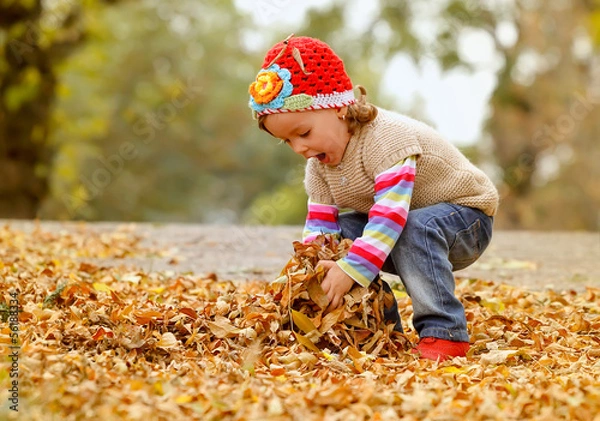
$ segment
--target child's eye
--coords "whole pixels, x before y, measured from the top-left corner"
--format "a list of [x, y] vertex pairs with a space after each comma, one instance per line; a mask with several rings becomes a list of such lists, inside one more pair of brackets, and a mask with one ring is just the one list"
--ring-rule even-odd
[[310, 131], [311, 130], [309, 130], [305, 132], [301, 134], [300, 133], [300, 137], [307, 137], [309, 135]]

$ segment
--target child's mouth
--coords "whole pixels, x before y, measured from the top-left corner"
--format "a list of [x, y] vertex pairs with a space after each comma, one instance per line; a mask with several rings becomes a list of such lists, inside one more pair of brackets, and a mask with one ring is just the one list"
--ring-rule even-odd
[[316, 158], [320, 160], [318, 161], [324, 162], [324, 161], [326, 158], [327, 157], [325, 153], [321, 153], [317, 155], [316, 154]]

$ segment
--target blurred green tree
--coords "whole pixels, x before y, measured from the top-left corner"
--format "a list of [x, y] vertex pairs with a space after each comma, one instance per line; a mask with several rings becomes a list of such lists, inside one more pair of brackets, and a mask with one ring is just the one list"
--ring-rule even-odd
[[[257, 57], [242, 48], [246, 22], [230, 1], [203, 1], [183, 1], [172, 3], [153, 1], [124, 4], [97, 15], [98, 31], [77, 54], [73, 55], [61, 72], [62, 90], [58, 99], [52, 140], [58, 149], [52, 186], [54, 199], [44, 204], [44, 214], [65, 218], [81, 218], [89, 220], [126, 220], [235, 222], [256, 196], [286, 177], [301, 161], [259, 133], [247, 105], [247, 86], [257, 67]], [[270, 217], [260, 223], [273, 223]]]
[[0, 181], [0, 215], [4, 217], [31, 218], [37, 216], [40, 204], [48, 193], [48, 179], [54, 150], [48, 143], [50, 118], [55, 97], [57, 84], [56, 68], [64, 60], [82, 43], [86, 36], [85, 16], [89, 13], [94, 13], [105, 3], [113, 3], [117, 1], [87, 1], [84, 7], [77, 2], [66, 0], [54, 2], [43, 2], [39, 0], [21, 1], [0, 1]]

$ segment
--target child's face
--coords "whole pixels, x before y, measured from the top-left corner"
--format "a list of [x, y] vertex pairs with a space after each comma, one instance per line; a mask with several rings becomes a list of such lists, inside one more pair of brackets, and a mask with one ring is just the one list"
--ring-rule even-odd
[[344, 108], [273, 114], [266, 117], [264, 121], [264, 127], [275, 137], [281, 139], [291, 147], [295, 153], [303, 156], [307, 159], [314, 157], [324, 163], [332, 166], [337, 165], [341, 162], [350, 137], [347, 124], [342, 118], [346, 113], [346, 106]]

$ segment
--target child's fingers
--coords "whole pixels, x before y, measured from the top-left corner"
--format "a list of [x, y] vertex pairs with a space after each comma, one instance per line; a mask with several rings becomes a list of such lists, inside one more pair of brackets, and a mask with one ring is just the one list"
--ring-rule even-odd
[[330, 303], [327, 309], [326, 308], [326, 313], [330, 312], [336, 309], [340, 306], [342, 297], [339, 296], [334, 293], [333, 292], [331, 297], [328, 296]]
[[331, 306], [334, 296], [334, 292], [332, 283], [331, 283], [329, 278], [326, 276], [321, 285], [322, 288], [327, 297], [328, 300]]
[[328, 270], [335, 265], [335, 262], [330, 260], [322, 260], [317, 263], [317, 267], [321, 266], [322, 267], [327, 271]]
[[331, 284], [326, 277], [321, 285], [323, 290], [325, 293], [329, 302], [329, 305], [326, 311], [326, 312], [330, 311], [333, 301], [335, 297], [335, 292], [333, 289]]

